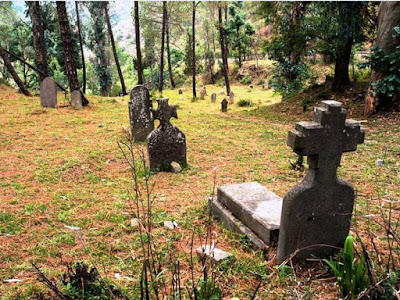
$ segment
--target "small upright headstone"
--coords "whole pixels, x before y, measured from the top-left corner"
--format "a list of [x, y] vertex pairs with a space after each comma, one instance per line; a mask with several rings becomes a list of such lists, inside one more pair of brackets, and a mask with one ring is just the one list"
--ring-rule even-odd
[[40, 84], [40, 94], [41, 106], [44, 107], [48, 107], [55, 108], [57, 105], [57, 86], [54, 80], [50, 77], [46, 77]]
[[211, 97], [211, 101], [213, 102], [217, 102], [216, 101], [217, 96], [216, 93], [212, 93]]
[[203, 100], [204, 100], [206, 94], [206, 90], [203, 88], [200, 93], [200, 99]]
[[79, 91], [76, 90], [71, 93], [71, 106], [76, 109], [82, 109], [82, 96], [80, 91]]
[[169, 122], [172, 117], [177, 118], [176, 106], [169, 106], [167, 97], [163, 99], [157, 99], [158, 105], [157, 110], [152, 110], [153, 112], [154, 118], [160, 120], [160, 126], [151, 132], [147, 138], [148, 146], [147, 144], [150, 168], [153, 171], [161, 170], [162, 171], [171, 171], [171, 162], [175, 162], [184, 167], [187, 165], [186, 150], [186, 139], [184, 133]]
[[154, 128], [154, 120], [151, 112], [152, 104], [148, 90], [145, 86], [141, 85], [137, 85], [131, 90], [130, 94], [129, 109], [129, 113], [131, 128], [132, 137], [137, 141], [145, 141], [147, 137]]
[[264, 82], [264, 86], [262, 87], [266, 90], [270, 89], [269, 88], [269, 79], [265, 79]]
[[229, 94], [229, 104], [234, 104], [234, 93], [231, 91]]
[[183, 93], [183, 91], [180, 87], [179, 91], [179, 95], [182, 95]]
[[219, 93], [221, 94], [219, 95], [224, 95], [225, 93], [224, 89], [221, 89]]
[[227, 112], [228, 108], [228, 101], [224, 98], [221, 103], [221, 111], [223, 112]]
[[207, 86], [203, 85], [203, 89], [206, 97], [208, 95], [207, 92], [206, 87]]
[[328, 245], [336, 247], [342, 247], [349, 231], [354, 202], [354, 191], [352, 186], [343, 180], [337, 178], [337, 169], [340, 165], [341, 157], [343, 152], [355, 151], [358, 143], [363, 143], [365, 134], [358, 121], [346, 119], [346, 110], [341, 107], [341, 103], [336, 101], [323, 101], [320, 107], [315, 109], [313, 122], [298, 122], [294, 130], [289, 132], [287, 143], [298, 155], [307, 156], [309, 168], [306, 177], [286, 194], [283, 201], [277, 258], [278, 263], [282, 262], [297, 250], [302, 249], [295, 257], [305, 258], [311, 255], [319, 256], [333, 254], [337, 249], [330, 247], [324, 247], [320, 245]]

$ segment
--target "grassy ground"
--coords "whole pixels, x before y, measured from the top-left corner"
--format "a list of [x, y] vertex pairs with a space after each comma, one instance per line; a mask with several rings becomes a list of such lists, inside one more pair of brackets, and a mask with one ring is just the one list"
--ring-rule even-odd
[[[41, 109], [38, 97], [28, 98], [17, 94], [9, 88], [0, 86], [0, 227], [0, 281], [11, 278], [22, 279], [22, 283], [0, 285], [1, 298], [22, 299], [44, 289], [36, 280], [30, 262], [35, 261], [51, 277], [63, 271], [62, 262], [82, 260], [97, 264], [107, 278], [114, 280], [114, 273], [132, 277], [135, 281], [117, 280], [118, 284], [126, 288], [134, 296], [140, 267], [139, 239], [137, 231], [129, 227], [130, 211], [127, 194], [131, 181], [128, 168], [117, 146], [129, 124], [128, 117], [127, 98], [111, 98], [89, 97], [91, 105], [80, 112], [63, 106], [56, 109]], [[178, 119], [171, 121], [186, 133], [189, 167], [179, 174], [159, 173], [152, 176], [157, 197], [155, 212], [156, 221], [175, 220], [181, 225], [174, 232], [166, 231], [161, 225], [155, 230], [161, 241], [172, 243], [179, 253], [186, 253], [190, 247], [190, 232], [194, 226], [201, 226], [206, 212], [206, 202], [212, 191], [215, 175], [217, 185], [250, 181], [258, 181], [282, 197], [304, 174], [290, 169], [288, 159], [295, 160], [295, 156], [285, 143], [287, 131], [294, 126], [291, 110], [280, 104], [265, 106], [277, 103], [279, 99], [269, 91], [241, 86], [233, 86], [236, 102], [240, 99], [251, 99], [254, 107], [242, 108], [230, 106], [227, 115], [220, 112], [220, 87], [207, 86], [208, 95], [205, 100], [190, 102], [190, 88], [186, 89], [182, 97], [177, 90], [163, 92], [172, 104], [179, 105]], [[337, 299], [334, 279], [324, 266], [317, 264], [296, 267], [296, 276], [290, 270], [271, 276], [273, 262], [265, 260], [262, 253], [251, 250], [242, 238], [215, 225], [214, 230], [218, 240], [218, 247], [233, 253], [234, 259], [216, 269], [225, 297], [249, 298], [260, 277], [267, 278], [259, 293], [261, 299], [286, 299], [300, 295], [314, 299]], [[400, 199], [400, 137], [399, 118], [382, 118], [370, 119], [367, 125], [367, 140], [355, 153], [345, 154], [339, 174], [354, 185], [357, 192], [357, 215], [378, 214], [379, 199]], [[301, 107], [295, 114], [299, 121], [311, 118], [309, 112], [303, 113]], [[211, 92], [218, 93], [217, 103], [210, 103]], [[80, 231], [72, 231], [63, 225], [82, 227]], [[384, 160], [383, 166], [375, 166], [377, 158]], [[361, 221], [359, 227], [363, 231], [366, 225]], [[271, 249], [268, 258], [273, 257], [275, 249]], [[189, 277], [187, 271], [183, 270], [183, 278]], [[63, 103], [63, 97], [60, 93], [59, 103]], [[398, 205], [393, 212], [399, 214]], [[377, 235], [380, 228], [374, 228]]]

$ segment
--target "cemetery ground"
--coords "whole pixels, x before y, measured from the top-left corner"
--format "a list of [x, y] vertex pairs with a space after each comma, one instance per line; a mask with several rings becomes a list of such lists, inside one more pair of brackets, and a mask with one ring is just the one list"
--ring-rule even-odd
[[[19, 299], [44, 292], [45, 288], [37, 279], [30, 262], [35, 262], [49, 278], [55, 278], [66, 270], [62, 262], [81, 261], [96, 265], [103, 276], [116, 283], [131, 295], [136, 295], [140, 270], [140, 243], [138, 230], [129, 226], [133, 211], [128, 195], [132, 180], [128, 166], [116, 142], [124, 139], [129, 123], [127, 97], [108, 98], [89, 96], [90, 105], [81, 111], [63, 106], [63, 95], [59, 93], [57, 110], [41, 108], [39, 97], [27, 98], [2, 85], [0, 89], [0, 282], [0, 295], [6, 299]], [[178, 106], [178, 119], [170, 120], [185, 133], [187, 141], [188, 167], [178, 174], [161, 172], [151, 176], [156, 200], [153, 211], [155, 223], [159, 224], [154, 230], [155, 237], [163, 249], [174, 248], [174, 254], [182, 263], [182, 279], [187, 280], [190, 276], [187, 259], [191, 247], [192, 228], [203, 234], [207, 216], [207, 198], [213, 194], [214, 180], [216, 186], [249, 181], [258, 181], [281, 197], [306, 174], [292, 169], [289, 160], [294, 162], [297, 158], [286, 144], [287, 131], [294, 127], [295, 122], [310, 119], [313, 104], [298, 97], [282, 104], [272, 92], [240, 85], [234, 85], [235, 101], [226, 114], [222, 113], [220, 103], [224, 96], [219, 94], [221, 87], [209, 85], [205, 100], [191, 101], [191, 89], [187, 86], [182, 96], [178, 94], [178, 89], [164, 91], [163, 96], [170, 98], [170, 103]], [[389, 253], [386, 235], [381, 225], [390, 205], [393, 219], [398, 221], [400, 213], [400, 116], [395, 114], [388, 117], [382, 115], [368, 119], [364, 125], [367, 130], [365, 144], [359, 145], [356, 152], [343, 155], [339, 176], [352, 184], [356, 192], [356, 203], [351, 231], [353, 235], [359, 234], [371, 251], [369, 234], [374, 235], [378, 254], [383, 257]], [[263, 282], [258, 292], [259, 299], [283, 299], [303, 297], [307, 299], [336, 299], [338, 294], [333, 274], [322, 261], [276, 269], [274, 261], [275, 247], [265, 254], [251, 249], [246, 239], [222, 228], [216, 221], [212, 229], [219, 248], [232, 253], [233, 257], [217, 266], [215, 271], [224, 296], [249, 299], [261, 278]], [[345, 105], [349, 110], [349, 117], [361, 119], [359, 106]], [[165, 220], [176, 221], [179, 227], [168, 231], [161, 225]], [[237, 107], [240, 99], [252, 99], [252, 107]], [[12, 277], [23, 281], [18, 283], [2, 283]], [[210, 97], [213, 92], [217, 93], [217, 103], [211, 103]], [[201, 244], [196, 234], [194, 241], [195, 248]], [[201, 270], [197, 267], [195, 277], [199, 278]], [[121, 274], [121, 278], [115, 279], [115, 273]], [[144, 142], [137, 147], [146, 149]], [[305, 102], [309, 108], [303, 112]]]

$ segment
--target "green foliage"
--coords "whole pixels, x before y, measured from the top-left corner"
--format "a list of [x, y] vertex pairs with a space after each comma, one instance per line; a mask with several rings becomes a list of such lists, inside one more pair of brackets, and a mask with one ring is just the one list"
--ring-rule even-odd
[[364, 265], [364, 261], [362, 257], [360, 262], [356, 263], [354, 258], [353, 243], [353, 237], [349, 235], [346, 239], [343, 252], [343, 259], [340, 263], [332, 260], [324, 260], [333, 271], [336, 277], [339, 286], [340, 294], [341, 298], [351, 299], [355, 300], [361, 292], [368, 287], [369, 281], [366, 275], [366, 269]]
[[224, 31], [228, 38], [229, 43], [234, 55], [236, 56], [238, 60], [240, 66], [242, 57], [245, 53], [246, 49], [250, 46], [251, 37], [255, 32], [254, 28], [250, 22], [246, 21], [246, 17], [243, 11], [243, 1], [236, 1], [229, 4], [228, 8], [229, 18], [228, 23], [224, 27]]
[[265, 46], [265, 50], [269, 53], [271, 59], [276, 61], [274, 68], [274, 76], [271, 84], [275, 90], [283, 94], [283, 96], [288, 96], [293, 93], [300, 91], [303, 87], [308, 76], [308, 68], [302, 59], [307, 53], [307, 42], [311, 39], [309, 29], [305, 25], [305, 16], [306, 4], [299, 2], [281, 2], [279, 3], [263, 3], [262, 5], [265, 9], [265, 17], [267, 22], [272, 22], [275, 24], [272, 38]]
[[94, 69], [97, 76], [98, 82], [100, 86], [100, 91], [101, 95], [107, 95], [110, 89], [112, 82], [112, 72], [108, 60], [106, 48], [107, 41], [106, 37], [105, 24], [106, 24], [104, 11], [105, 3], [103, 2], [89, 2], [88, 7], [92, 22], [92, 26], [89, 31], [88, 38], [89, 40], [88, 45], [89, 49], [93, 51], [97, 59], [93, 60]]
[[237, 105], [240, 107], [248, 107], [252, 106], [252, 104], [251, 100], [247, 99], [240, 99], [242, 100], [238, 101]]
[[[373, 91], [375, 95], [383, 96], [390, 99], [399, 94], [400, 90], [400, 46], [396, 46], [394, 50], [390, 52], [385, 52], [384, 50], [377, 47], [371, 47], [371, 51], [372, 53], [367, 63], [362, 66], [370, 66], [372, 70], [384, 74], [383, 78], [376, 80], [372, 83]], [[396, 37], [400, 38], [400, 27], [392, 28]]]
[[[62, 285], [63, 285], [65, 294], [75, 299], [101, 300], [111, 299], [109, 298], [117, 299], [122, 296], [120, 291], [114, 284], [110, 284], [103, 281], [95, 267], [89, 267], [85, 262], [79, 262], [67, 266], [68, 270], [62, 277]], [[112, 297], [113, 294], [116, 297]]]
[[251, 79], [252, 80], [250, 75], [247, 75], [243, 76], [240, 80], [240, 82], [243, 84], [249, 84], [251, 83]]
[[222, 292], [219, 286], [215, 284], [215, 282], [210, 278], [209, 278], [206, 283], [203, 279], [200, 281], [196, 291], [196, 298], [199, 300], [218, 300], [222, 299]]

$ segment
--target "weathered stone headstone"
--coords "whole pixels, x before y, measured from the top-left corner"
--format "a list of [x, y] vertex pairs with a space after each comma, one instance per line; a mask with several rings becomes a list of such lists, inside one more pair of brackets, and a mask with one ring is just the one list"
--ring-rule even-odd
[[228, 101], [224, 98], [221, 103], [221, 111], [223, 112], [227, 112], [228, 108]]
[[264, 86], [262, 87], [266, 90], [270, 89], [269, 88], [269, 79], [265, 79], [264, 82]]
[[[309, 169], [305, 178], [288, 192], [283, 200], [277, 259], [278, 263], [283, 261], [297, 250], [314, 245], [328, 245], [340, 247], [344, 244], [345, 239], [349, 232], [350, 224], [354, 202], [354, 191], [351, 185], [343, 180], [337, 178], [337, 169], [340, 165], [341, 157], [343, 152], [355, 151], [358, 143], [363, 143], [365, 134], [359, 122], [350, 119], [346, 120], [346, 110], [341, 107], [341, 103], [336, 101], [323, 101], [320, 107], [315, 109], [313, 122], [297, 122], [295, 129], [289, 132], [287, 144], [299, 155], [308, 157]], [[308, 248], [299, 252], [296, 257], [305, 258], [311, 255], [319, 256], [332, 254], [338, 250], [328, 247], [317, 246], [313, 248]]]
[[225, 95], [225, 93], [224, 89], [221, 89], [219, 93], [221, 94], [219, 95]]
[[46, 77], [40, 84], [40, 94], [41, 106], [44, 107], [48, 107], [55, 108], [57, 105], [57, 86], [54, 80], [50, 77]]
[[71, 93], [71, 106], [76, 109], [82, 109], [82, 96], [80, 91], [79, 91], [76, 90]]
[[182, 95], [183, 93], [183, 91], [180, 87], [179, 91], [179, 95]]
[[342, 246], [349, 231], [354, 201], [354, 192], [351, 185], [342, 180], [337, 178], [336, 172], [343, 152], [355, 151], [358, 144], [363, 142], [365, 134], [358, 121], [346, 120], [346, 112], [341, 106], [341, 102], [331, 101], [323, 101], [320, 107], [315, 110], [313, 122], [300, 122], [296, 124], [296, 128], [289, 133], [288, 144], [297, 154], [308, 157], [309, 170], [304, 180], [291, 189], [283, 199], [255, 182], [237, 184], [219, 187], [217, 197], [210, 199], [209, 204], [212, 210], [213, 215], [219, 219], [229, 228], [248, 236], [255, 246], [262, 249], [271, 244], [275, 243], [279, 232], [277, 262], [282, 263], [286, 258], [295, 253], [297, 258], [305, 258], [312, 255], [321, 256], [332, 254], [338, 250], [323, 245], [338, 247]]
[[229, 94], [229, 104], [234, 104], [234, 93], [231, 91]]
[[186, 149], [186, 141], [184, 133], [170, 123], [170, 118], [177, 118], [176, 106], [169, 106], [167, 97], [163, 99], [157, 99], [158, 105], [157, 110], [152, 110], [153, 112], [154, 118], [160, 120], [160, 126], [151, 132], [147, 138], [150, 169], [154, 171], [160, 170], [163, 171], [170, 171], [171, 162], [176, 162], [182, 166], [187, 166]]
[[217, 95], [215, 94], [217, 93], [212, 93], [211, 96], [211, 100], [212, 102], [216, 102]]
[[203, 100], [204, 100], [206, 94], [206, 90], [203, 88], [200, 92], [200, 99]]
[[151, 112], [152, 104], [148, 90], [145, 86], [141, 85], [137, 85], [131, 90], [130, 94], [129, 109], [129, 113], [131, 128], [132, 137], [136, 141], [145, 141], [147, 137], [154, 128], [154, 120]]

